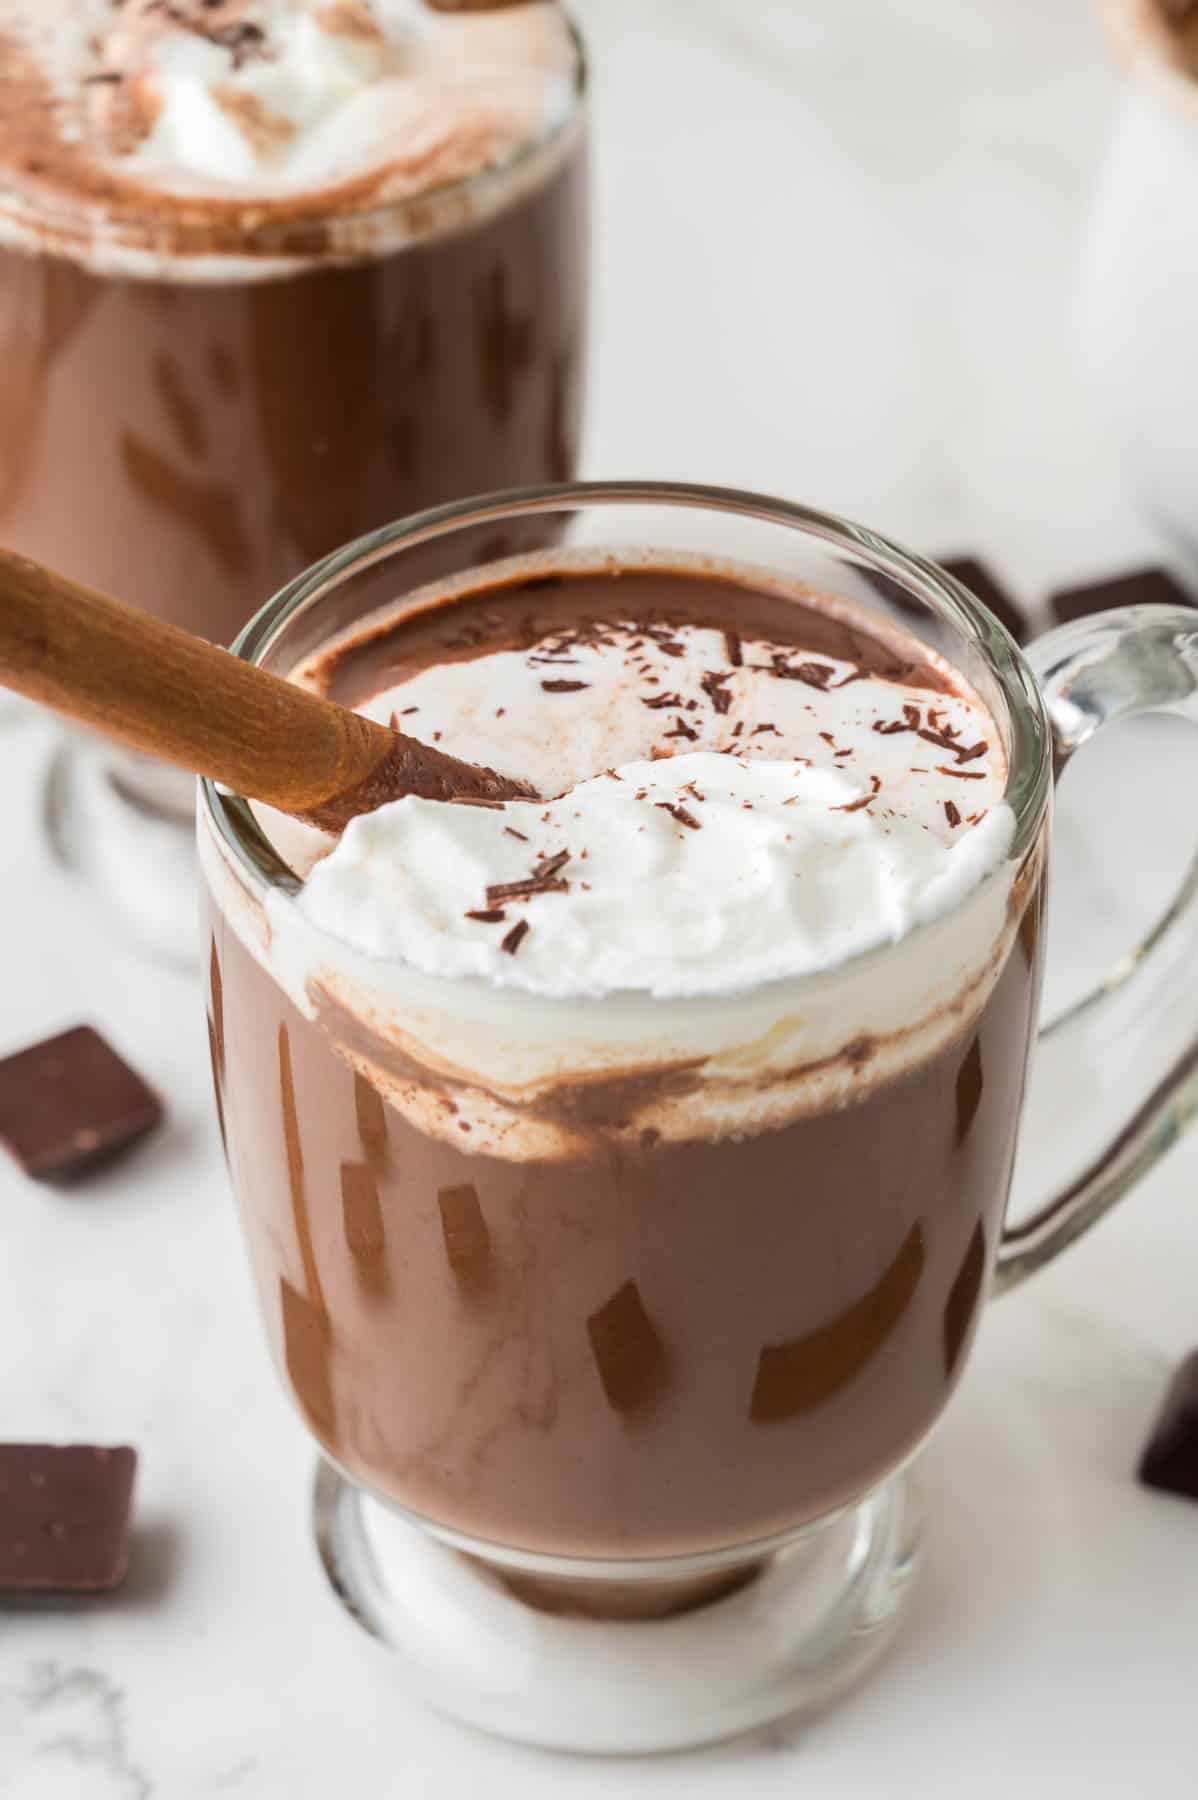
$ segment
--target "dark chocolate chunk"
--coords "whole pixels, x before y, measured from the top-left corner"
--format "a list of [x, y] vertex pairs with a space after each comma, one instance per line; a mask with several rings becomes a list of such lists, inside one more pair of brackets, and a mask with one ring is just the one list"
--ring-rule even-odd
[[644, 1306], [635, 1281], [628, 1280], [600, 1308], [589, 1316], [586, 1322], [592, 1353], [609, 1405], [619, 1413], [632, 1412], [654, 1400], [664, 1377], [664, 1350], [657, 1331]]
[[961, 1265], [950, 1290], [943, 1317], [943, 1340], [945, 1373], [950, 1379], [956, 1368], [975, 1317], [982, 1292], [986, 1265], [986, 1241], [983, 1222], [979, 1219], [971, 1238]]
[[903, 1318], [919, 1284], [926, 1259], [922, 1225], [915, 1222], [891, 1263], [871, 1289], [832, 1321], [791, 1341], [762, 1347], [750, 1407], [752, 1422], [766, 1424], [804, 1415], [816, 1409], [857, 1379], [883, 1348]]
[[90, 1026], [78, 1026], [0, 1061], [0, 1140], [31, 1178], [43, 1180], [64, 1180], [84, 1174], [156, 1127], [164, 1116], [161, 1100]]
[[385, 1227], [375, 1174], [369, 1163], [343, 1162], [340, 1169], [344, 1236], [360, 1285], [368, 1295], [380, 1294], [387, 1286]]
[[318, 1434], [330, 1439], [335, 1435], [336, 1415], [332, 1373], [331, 1325], [322, 1305], [315, 1303], [297, 1289], [284, 1277], [280, 1277], [280, 1300], [286, 1370], [298, 1403]]
[[984, 1078], [980, 1038], [975, 1035], [962, 1062], [956, 1081], [956, 1140], [959, 1145], [965, 1142], [980, 1106], [984, 1085]]
[[87, 1593], [113, 1589], [123, 1580], [128, 1565], [131, 1506], [137, 1458], [133, 1448], [0, 1444], [0, 1592]]
[[494, 1267], [491, 1237], [476, 1188], [470, 1184], [439, 1189], [438, 1200], [446, 1256], [451, 1269], [464, 1293], [480, 1298], [490, 1288], [494, 1275]]
[[354, 1074], [355, 1113], [359, 1137], [369, 1163], [374, 1166], [385, 1161], [387, 1152], [387, 1129], [386, 1108], [378, 1091], [359, 1074]]
[[1195, 606], [1198, 602], [1194, 595], [1185, 590], [1171, 574], [1161, 568], [1145, 567], [1101, 582], [1087, 584], [1052, 593], [1049, 604], [1053, 620], [1061, 624], [1073, 622], [1114, 608], [1143, 604], [1162, 604], [1174, 606]]
[[1180, 1365], [1167, 1391], [1163, 1405], [1139, 1465], [1139, 1479], [1146, 1485], [1198, 1501], [1198, 1350], [1194, 1350]]
[[901, 614], [919, 616], [924, 609], [919, 604], [896, 579], [881, 571], [857, 564], [857, 571], [883, 600]]
[[999, 621], [1018, 643], [1026, 642], [1029, 634], [1028, 621], [1020, 608], [987, 567], [974, 557], [938, 558], [939, 566], [970, 591]]

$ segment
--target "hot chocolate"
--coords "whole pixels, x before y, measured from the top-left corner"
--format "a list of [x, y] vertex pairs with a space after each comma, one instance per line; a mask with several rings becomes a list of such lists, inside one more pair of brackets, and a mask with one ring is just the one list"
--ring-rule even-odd
[[335, 847], [264, 823], [305, 881], [255, 900], [210, 828], [202, 841], [211, 894], [211, 1031], [218, 1097], [257, 1281], [279, 1369], [329, 1456], [379, 1495], [473, 1540], [577, 1557], [668, 1556], [750, 1544], [827, 1513], [865, 1493], [923, 1441], [955, 1381], [986, 1286], [1005, 1205], [1040, 959], [1041, 854], [1014, 861], [1002, 731], [978, 695], [945, 661], [869, 612], [760, 574], [673, 559], [549, 551], [414, 597], [310, 655], [293, 676], [537, 786], [542, 802], [470, 807], [404, 800], [353, 824]]
[[7, 373], [0, 398], [0, 541], [212, 638], [228, 642], [260, 602], [315, 557], [364, 530], [466, 492], [566, 476], [576, 459], [584, 314], [585, 208], [578, 52], [560, 8], [547, 4], [449, 15], [420, 0], [183, 0], [0, 0], [0, 353]]

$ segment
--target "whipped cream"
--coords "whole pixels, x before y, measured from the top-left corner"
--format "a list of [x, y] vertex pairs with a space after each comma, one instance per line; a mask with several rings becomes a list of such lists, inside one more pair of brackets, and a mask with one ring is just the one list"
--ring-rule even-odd
[[[490, 808], [402, 799], [356, 821], [309, 874], [297, 906], [306, 923], [373, 959], [557, 997], [636, 991], [662, 998], [724, 993], [831, 970], [949, 910], [1005, 858], [1013, 836], [1004, 751], [989, 714], [969, 690], [941, 691], [922, 682], [950, 676], [939, 664], [911, 666], [875, 641], [877, 669], [696, 624], [619, 617], [569, 623], [523, 647], [445, 656], [377, 692], [361, 710], [412, 735], [530, 782], [549, 802]], [[298, 676], [317, 687], [328, 664], [318, 657]]]
[[573, 103], [577, 56], [562, 10], [543, 0], [491, 12], [447, 14], [416, 0], [115, 0], [0, 0], [0, 41], [19, 46], [41, 71], [55, 98], [64, 145], [138, 188], [226, 199], [280, 199], [369, 181], [370, 197], [381, 202], [417, 195], [501, 164], [569, 117]]
[[[1005, 756], [988, 714], [976, 698], [866, 674], [853, 662], [745, 638], [732, 655], [723, 630], [687, 624], [651, 631], [617, 617], [600, 624], [562, 630], [529, 647], [440, 662], [380, 691], [358, 709], [413, 736], [530, 782], [540, 794], [555, 795], [615, 764], [707, 749], [752, 758], [804, 757], [817, 767], [878, 775], [886, 792], [879, 811], [905, 810], [948, 843], [952, 836], [942, 802], [951, 799], [964, 819], [989, 807], [1005, 785]], [[984, 742], [984, 752], [959, 765], [953, 742], [965, 750]], [[320, 688], [320, 658], [297, 678]], [[918, 729], [939, 733], [940, 744], [919, 737]], [[968, 772], [944, 775], [945, 766]]]
[[703, 751], [662, 761], [634, 762], [576, 786], [545, 807], [521, 803], [495, 808], [401, 799], [351, 823], [331, 853], [313, 868], [295, 904], [308, 923], [376, 959], [404, 961], [431, 975], [481, 977], [493, 983], [560, 997], [585, 997], [632, 989], [660, 998], [715, 994], [827, 971], [951, 909], [1007, 854], [1014, 817], [983, 778], [990, 802], [979, 821], [944, 838], [948, 825], [882, 805], [884, 789], [876, 773]]
[[[948, 667], [850, 601], [777, 588], [873, 641], [868, 667], [688, 624], [651, 628], [617, 616], [618, 581], [601, 628], [592, 619], [516, 649], [478, 646], [467, 614], [449, 643], [399, 631], [389, 668], [392, 623], [385, 610], [291, 672], [318, 691], [364, 680], [375, 690], [366, 710], [536, 782], [547, 801], [497, 807], [400, 801], [352, 824], [337, 844], [268, 816], [262, 825], [305, 880], [299, 891], [255, 885], [202, 807], [199, 836], [204, 873], [223, 917], [304, 1016], [320, 1024], [345, 1060], [424, 1134], [514, 1163], [592, 1154], [591, 1086], [637, 1076], [627, 1112], [603, 1116], [604, 1142], [691, 1141], [760, 1132], [859, 1099], [963, 1038], [993, 992], [1041, 877], [1042, 839], [1016, 853], [1004, 747], [990, 711]], [[516, 575], [592, 571], [611, 559], [580, 546], [492, 567], [489, 589]], [[408, 620], [449, 597], [433, 589], [404, 600]], [[771, 579], [729, 563], [727, 573], [761, 588]]]

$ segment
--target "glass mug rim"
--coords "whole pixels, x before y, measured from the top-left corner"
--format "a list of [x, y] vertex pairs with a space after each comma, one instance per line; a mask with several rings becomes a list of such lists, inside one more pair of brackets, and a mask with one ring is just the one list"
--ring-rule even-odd
[[[1003, 797], [1015, 818], [1013, 841], [1004, 863], [1020, 862], [1037, 841], [1052, 786], [1052, 739], [1046, 709], [1035, 678], [1011, 635], [961, 583], [930, 561], [869, 528], [829, 512], [743, 490], [689, 483], [591, 481], [548, 484], [501, 491], [424, 510], [359, 537], [312, 565], [264, 604], [230, 646], [230, 654], [259, 665], [291, 621], [355, 575], [409, 548], [474, 526], [558, 511], [596, 507], [670, 507], [738, 515], [791, 529], [850, 554], [867, 569], [898, 583], [957, 631], [984, 660], [1006, 710], [1008, 773]], [[297, 891], [295, 875], [272, 849], [243, 798], [228, 795], [207, 777], [200, 779], [200, 815], [234, 859], [240, 880], [255, 894]], [[837, 973], [895, 948], [887, 944], [859, 952], [838, 967]], [[903, 942], [936, 929], [950, 911], [906, 933]], [[797, 986], [822, 979], [818, 974], [784, 978]], [[1001, 873], [997, 869], [983, 879], [980, 888]], [[456, 977], [455, 985], [478, 978]]]
[[[181, 220], [174, 227], [180, 247], [171, 253], [186, 257], [191, 241], [200, 246], [214, 230], [231, 233], [257, 254], [272, 250], [287, 257], [289, 240], [347, 221], [357, 231], [383, 225], [409, 210], [439, 205], [458, 196], [467, 200], [485, 194], [556, 146], [568, 147], [569, 136], [586, 117], [591, 81], [586, 41], [577, 20], [568, 12], [564, 14], [571, 45], [570, 102], [567, 112], [531, 134], [505, 162], [445, 181], [423, 193], [344, 207], [330, 206], [299, 218], [274, 217], [272, 203], [252, 196], [227, 202], [200, 195], [201, 218]], [[73, 205], [71, 195], [29, 195], [0, 171], [0, 215], [35, 228], [44, 227], [73, 237], [83, 233], [89, 246], [117, 246], [131, 251], [158, 249], [166, 225], [162, 216], [130, 206], [108, 219], [98, 218], [86, 197]], [[413, 233], [412, 244], [433, 240], [445, 234], [443, 230]], [[215, 258], [236, 258], [238, 251], [223, 243]], [[348, 261], [374, 260], [373, 253], [348, 257]], [[239, 211], [256, 221], [238, 226]], [[212, 205], [211, 216], [202, 210]]]

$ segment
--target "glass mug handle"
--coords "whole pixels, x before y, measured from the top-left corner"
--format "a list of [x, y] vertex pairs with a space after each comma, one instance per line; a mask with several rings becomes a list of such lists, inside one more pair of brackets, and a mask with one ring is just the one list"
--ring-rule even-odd
[[[1122, 1116], [1123, 1120], [1079, 1173], [1063, 1180], [1054, 1172], [1054, 1196], [1003, 1231], [993, 1291], [1004, 1292], [1050, 1260], [1100, 1219], [1172, 1146], [1198, 1110], [1198, 859], [1170, 907], [1142, 942], [1126, 954], [1100, 985], [1040, 1032], [1021, 1134], [1018, 1169], [1059, 1162], [1080, 1127]], [[1140, 606], [1100, 615], [1046, 634], [1025, 650], [1050, 718], [1056, 775], [1097, 732], [1114, 720], [1152, 713], [1179, 716], [1198, 724], [1198, 614], [1182, 608]]]

